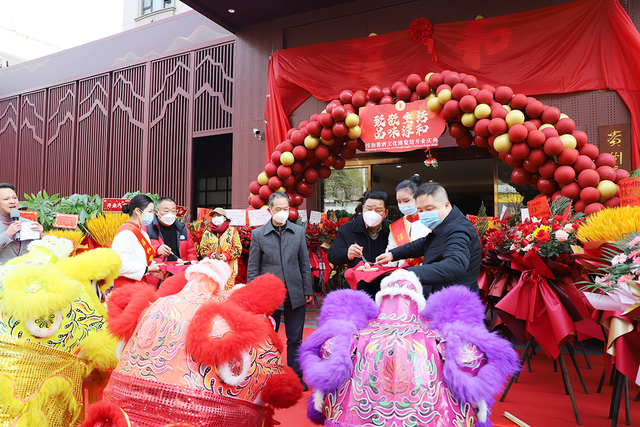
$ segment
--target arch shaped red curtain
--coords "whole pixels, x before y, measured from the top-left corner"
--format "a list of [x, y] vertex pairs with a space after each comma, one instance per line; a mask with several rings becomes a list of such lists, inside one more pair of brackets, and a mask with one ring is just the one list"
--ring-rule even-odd
[[376, 36], [276, 51], [269, 60], [268, 89], [265, 112], [266, 127], [265, 164], [276, 146], [285, 139], [289, 127], [288, 116], [308, 97], [313, 96], [320, 100], [336, 99], [342, 90], [365, 90], [372, 85], [389, 86], [413, 73], [424, 75], [448, 69], [475, 75], [481, 84], [508, 85], [516, 92], [529, 95], [607, 89], [616, 90], [630, 110], [632, 123], [632, 160], [635, 169], [640, 162], [640, 34], [617, 0], [580, 0], [556, 6], [527, 12], [477, 20], [433, 25], [433, 32], [438, 62], [433, 62], [426, 46], [412, 40], [406, 30]]

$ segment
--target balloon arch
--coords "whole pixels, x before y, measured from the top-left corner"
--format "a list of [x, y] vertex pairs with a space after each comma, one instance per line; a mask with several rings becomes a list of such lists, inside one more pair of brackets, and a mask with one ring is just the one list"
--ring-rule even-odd
[[575, 209], [588, 215], [601, 209], [620, 205], [618, 181], [629, 176], [629, 172], [622, 169], [614, 169], [616, 161], [613, 155], [606, 153], [600, 154], [597, 146], [589, 143], [587, 134], [575, 129], [575, 122], [556, 108], [523, 94], [514, 94], [510, 87], [485, 85], [479, 87], [475, 76], [449, 71], [430, 73], [423, 79], [419, 74], [410, 74], [404, 83], [399, 81], [388, 87], [371, 86], [367, 92], [343, 90], [338, 98], [330, 102], [322, 113], [314, 115], [288, 131], [287, 139], [278, 144], [263, 172], [250, 185], [249, 204], [256, 209], [262, 208], [273, 192], [286, 192], [291, 200], [290, 219], [295, 221], [298, 216], [297, 207], [314, 194], [312, 186], [319, 178], [328, 179], [332, 168], [338, 170], [344, 168], [346, 159], [354, 158], [357, 149], [364, 150], [366, 145], [360, 138], [361, 131], [357, 109], [364, 106], [391, 104], [427, 99], [427, 108], [432, 112], [439, 112], [447, 122], [450, 134], [461, 148], [472, 146], [485, 147], [513, 169], [511, 177], [515, 185], [530, 185], [552, 200], [563, 196], [573, 200]]

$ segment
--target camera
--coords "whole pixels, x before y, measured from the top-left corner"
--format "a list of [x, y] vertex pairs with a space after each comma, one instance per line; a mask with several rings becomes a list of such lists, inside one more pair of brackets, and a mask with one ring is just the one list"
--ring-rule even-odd
[[253, 128], [253, 130], [254, 136], [260, 140], [262, 139], [261, 131], [259, 129], [255, 128]]

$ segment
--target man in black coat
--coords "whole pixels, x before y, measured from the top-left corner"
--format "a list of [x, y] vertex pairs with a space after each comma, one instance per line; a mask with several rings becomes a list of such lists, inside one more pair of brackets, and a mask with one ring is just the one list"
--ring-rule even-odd
[[[341, 226], [335, 241], [328, 250], [328, 260], [335, 265], [346, 265], [350, 268], [354, 267], [361, 261], [373, 263], [377, 256], [384, 252], [388, 244], [390, 220], [386, 219], [388, 212], [388, 195], [380, 190], [371, 190], [365, 194], [362, 208], [363, 214]], [[370, 283], [359, 282], [357, 287], [364, 290], [373, 297], [380, 289], [380, 278]]]
[[455, 284], [466, 285], [473, 291], [478, 292], [478, 281], [481, 259], [481, 245], [477, 232], [473, 226], [457, 207], [451, 205], [445, 189], [437, 183], [427, 183], [420, 186], [414, 195], [421, 222], [433, 231], [427, 236], [394, 249], [379, 256], [376, 261], [381, 264], [396, 260], [424, 256], [423, 265], [407, 268], [418, 276], [422, 284], [425, 297], [447, 286]]

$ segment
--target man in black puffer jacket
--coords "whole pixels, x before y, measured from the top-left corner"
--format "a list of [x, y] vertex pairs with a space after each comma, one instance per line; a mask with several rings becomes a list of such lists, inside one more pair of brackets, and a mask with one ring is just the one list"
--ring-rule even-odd
[[423, 224], [432, 230], [427, 236], [412, 242], [396, 248], [377, 257], [376, 261], [382, 264], [395, 260], [424, 256], [422, 266], [410, 267], [406, 269], [414, 272], [420, 279], [425, 297], [447, 286], [457, 284], [465, 285], [475, 292], [478, 292], [478, 281], [481, 259], [481, 244], [475, 228], [460, 210], [449, 202], [445, 189], [438, 184], [433, 182], [421, 185], [414, 195], [416, 208], [419, 212], [420, 219]]

